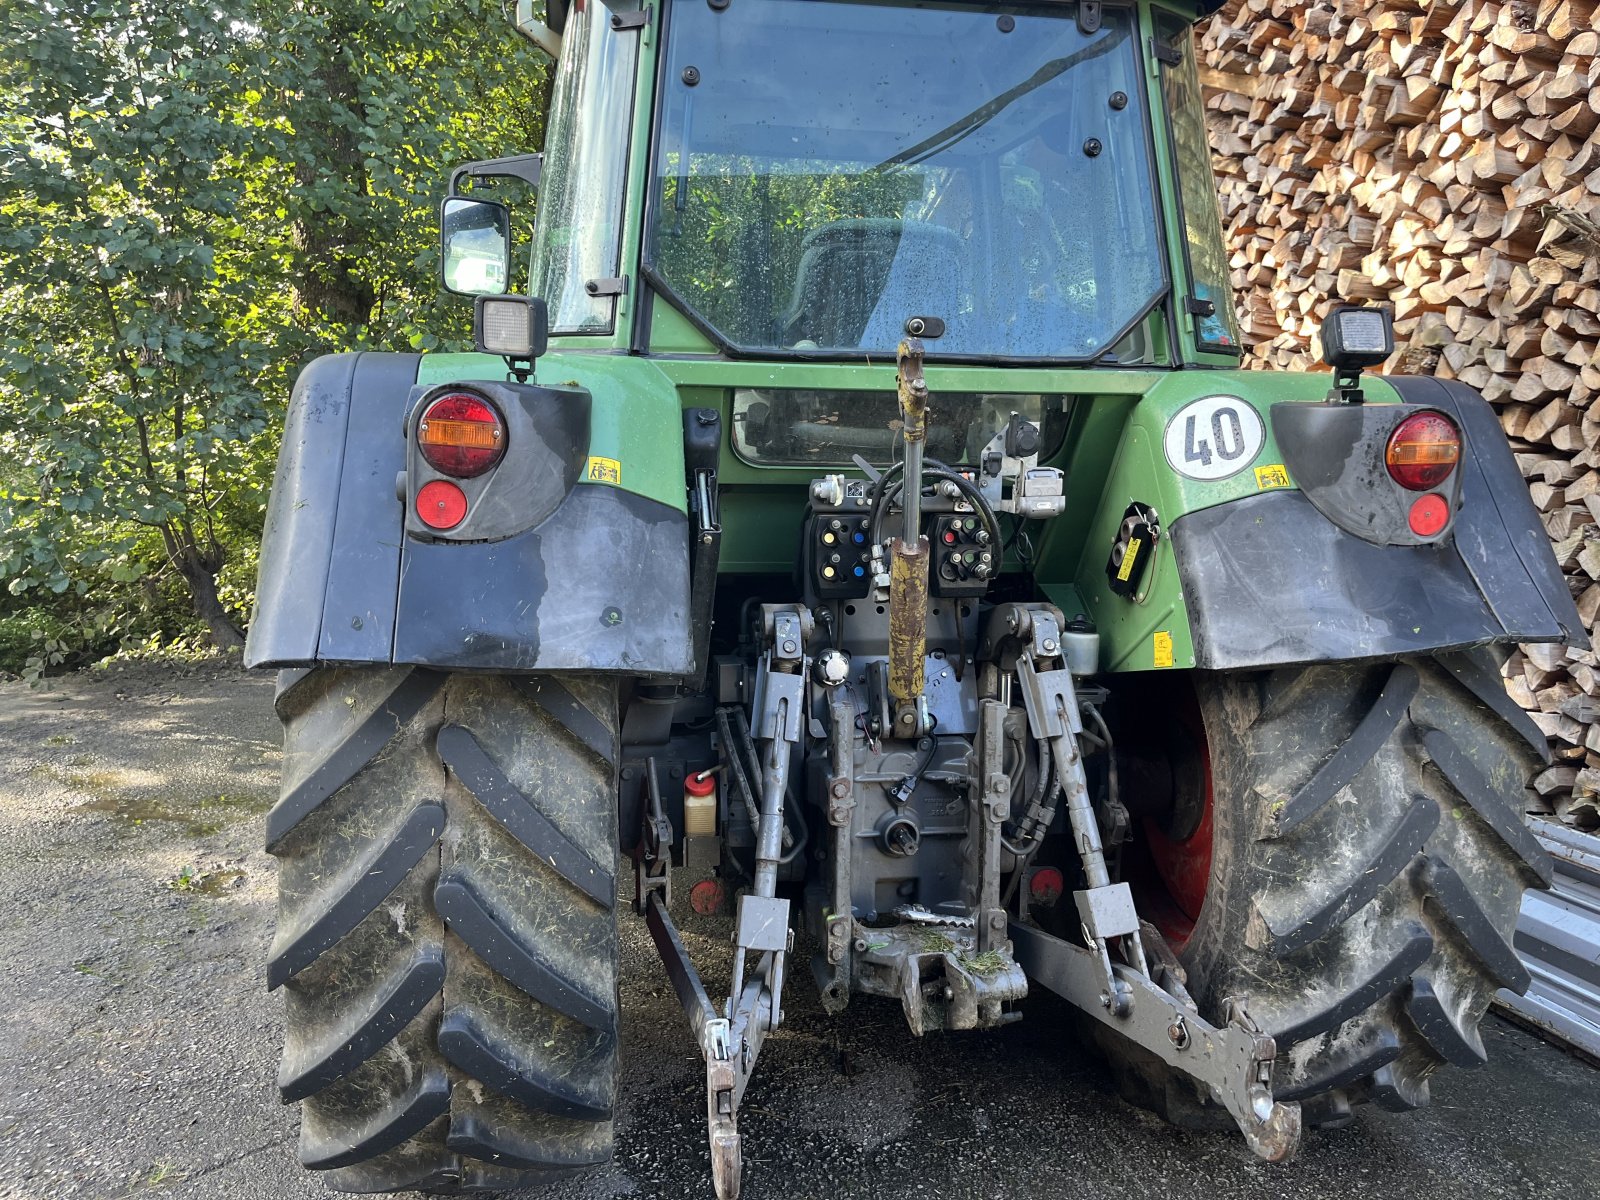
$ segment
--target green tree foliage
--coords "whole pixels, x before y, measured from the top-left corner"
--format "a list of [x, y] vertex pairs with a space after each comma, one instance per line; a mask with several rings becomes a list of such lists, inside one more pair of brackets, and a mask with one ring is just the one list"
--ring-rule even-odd
[[5, 496], [9, 529], [5, 568], [11, 590], [86, 591], [94, 569], [113, 558], [112, 579], [131, 579], [152, 565], [139, 553], [142, 530], [155, 531], [164, 560], [189, 586], [195, 609], [220, 644], [237, 644], [240, 636], [217, 599], [216, 578], [225, 558], [214, 520], [229, 478], [240, 474], [242, 451], [267, 423], [257, 380], [265, 360], [249, 282], [271, 248], [240, 212], [245, 186], [220, 166], [241, 159], [249, 134], [228, 112], [228, 90], [237, 69], [227, 21], [206, 8], [137, 3], [124, 8], [54, 11], [47, 5], [8, 12], [3, 87], [28, 107], [6, 113], [6, 225], [0, 233], [0, 275], [6, 282], [0, 385], [7, 412], [6, 451], [24, 478]]
[[217, 645], [238, 645], [284, 403], [298, 365], [323, 350], [429, 348], [459, 342], [466, 326], [460, 308], [437, 293], [434, 222], [453, 164], [538, 147], [546, 64], [512, 32], [497, 6], [472, 0], [121, 0], [117, 4], [0, 0], [0, 578], [0, 620], [40, 608], [58, 622], [98, 609], [152, 628], [179, 597]]
[[437, 212], [452, 167], [464, 161], [538, 149], [542, 144], [548, 62], [516, 34], [498, 7], [475, 0], [326, 0], [296, 3], [273, 14], [266, 36], [269, 67], [262, 107], [279, 114], [271, 154], [290, 179], [274, 217], [287, 223], [294, 242], [291, 264], [299, 325], [324, 345], [340, 348], [431, 348], [466, 334], [465, 307], [437, 289]]

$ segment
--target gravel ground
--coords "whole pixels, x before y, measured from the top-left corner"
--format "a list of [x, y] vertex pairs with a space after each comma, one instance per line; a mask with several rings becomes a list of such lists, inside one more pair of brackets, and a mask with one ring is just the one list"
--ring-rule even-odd
[[[261, 966], [272, 927], [273, 871], [260, 847], [279, 760], [270, 682], [213, 662], [196, 667], [145, 666], [66, 677], [41, 690], [0, 683], [0, 962], [0, 985], [0, 1199], [31, 1200], [157, 1196], [197, 1200], [296, 1200], [329, 1194], [294, 1162], [295, 1116], [274, 1095], [282, 1006], [264, 991]], [[1048, 997], [1028, 1001], [1026, 1021], [997, 1033], [912, 1039], [892, 1005], [862, 1001], [837, 1025], [824, 1017], [802, 977], [786, 997], [790, 1023], [768, 1045], [744, 1108], [747, 1198], [1115, 1198], [1600, 1197], [1600, 1072], [1494, 1018], [1485, 1024], [1490, 1066], [1435, 1078], [1433, 1108], [1407, 1116], [1364, 1110], [1350, 1129], [1312, 1136], [1297, 1162], [1276, 1168], [1254, 1160], [1237, 1137], [1179, 1133], [1113, 1098], [1104, 1069], [1066, 1033], [1067, 1012]], [[642, 923], [624, 915], [623, 1089], [617, 1160], [609, 1170], [539, 1192], [549, 1200], [708, 1196], [700, 1072]], [[715, 955], [713, 930], [686, 930], [696, 955]]]

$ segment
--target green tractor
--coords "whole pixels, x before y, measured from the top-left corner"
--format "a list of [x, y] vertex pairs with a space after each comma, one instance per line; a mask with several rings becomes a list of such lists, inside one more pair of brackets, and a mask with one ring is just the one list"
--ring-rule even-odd
[[[518, 25], [557, 58], [546, 153], [461, 166], [443, 210], [443, 285], [475, 297], [475, 354], [335, 354], [308, 365], [294, 389], [265, 536], [248, 664], [278, 669], [285, 777], [267, 834], [280, 866], [280, 914], [267, 977], [287, 998], [281, 1094], [301, 1105], [300, 1161], [342, 1191], [494, 1191], [609, 1160], [618, 1095], [618, 916], [625, 902], [647, 923], [705, 1066], [707, 1127], [717, 1195], [740, 1191], [739, 1104], [789, 989], [816, 986], [829, 1013], [897, 1001], [915, 1033], [990, 1028], [1026, 1018], [1030, 993], [1059, 993], [1106, 1049], [1128, 1095], [1178, 1121], [1227, 1123], [1271, 1161], [1362, 1105], [1423, 1106], [1434, 1071], [1484, 1061], [1478, 1026], [1496, 990], [1528, 983], [1511, 941], [1522, 892], [1551, 873], [1520, 812], [1545, 740], [1501, 689], [1501, 646], [1584, 640], [1579, 620], [1491, 408], [1459, 383], [1361, 374], [1394, 352], [1384, 309], [1335, 308], [1322, 333], [1331, 376], [1241, 371], [1191, 32], [1216, 2], [975, 4], [801, 0], [553, 0]], [[728, 994], [710, 995], [678, 929], [716, 912], [733, 931]], [[513, 295], [506, 178], [538, 186], [529, 295]]]

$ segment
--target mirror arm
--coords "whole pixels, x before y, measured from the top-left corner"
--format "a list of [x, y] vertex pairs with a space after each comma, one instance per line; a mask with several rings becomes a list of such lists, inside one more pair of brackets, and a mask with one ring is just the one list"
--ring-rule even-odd
[[533, 153], [472, 162], [463, 165], [451, 173], [450, 190], [452, 195], [459, 194], [462, 182], [467, 179], [506, 178], [519, 179], [534, 187], [538, 186], [542, 171], [543, 153]]
[[546, 0], [543, 20], [536, 16], [532, 0], [517, 0], [514, 23], [516, 30], [552, 59], [559, 59], [569, 6], [566, 0]]

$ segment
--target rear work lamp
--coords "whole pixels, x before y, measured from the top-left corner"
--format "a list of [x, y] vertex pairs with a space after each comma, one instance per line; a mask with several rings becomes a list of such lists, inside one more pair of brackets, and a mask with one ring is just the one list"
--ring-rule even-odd
[[1321, 328], [1323, 361], [1335, 369], [1336, 387], [1329, 397], [1330, 401], [1361, 403], [1364, 398], [1358, 385], [1362, 368], [1380, 364], [1393, 355], [1395, 347], [1391, 313], [1386, 308], [1343, 305], [1335, 308], [1328, 315]]
[[534, 360], [546, 351], [548, 339], [547, 306], [542, 299], [508, 295], [496, 296], [478, 296], [475, 301], [474, 324], [474, 342], [478, 351], [503, 357], [519, 381], [525, 381]]

